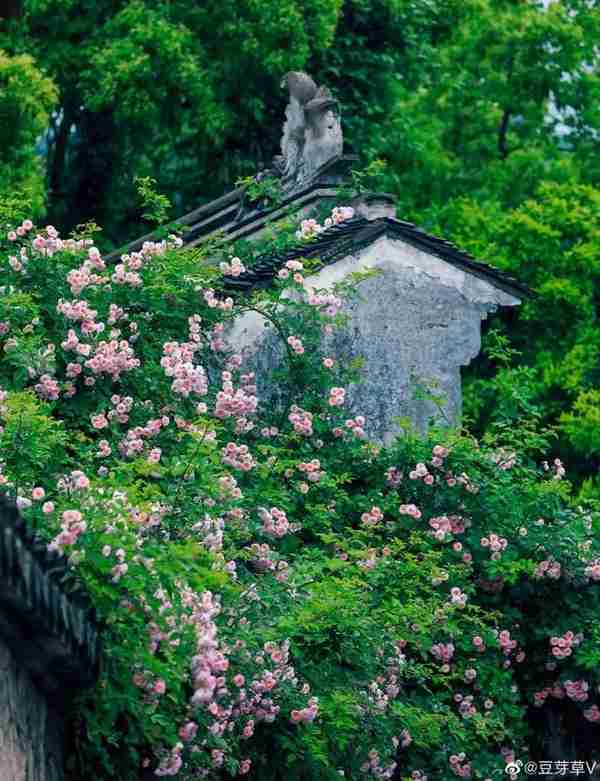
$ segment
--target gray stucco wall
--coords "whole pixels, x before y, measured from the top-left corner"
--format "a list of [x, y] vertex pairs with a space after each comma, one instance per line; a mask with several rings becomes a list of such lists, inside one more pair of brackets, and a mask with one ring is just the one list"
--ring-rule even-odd
[[[394, 418], [408, 418], [417, 430], [424, 431], [431, 419], [452, 425], [460, 421], [462, 401], [460, 370], [479, 353], [481, 321], [499, 306], [512, 306], [521, 303], [518, 299], [481, 278], [465, 272], [402, 241], [384, 236], [357, 254], [348, 256], [308, 278], [307, 285], [317, 288], [329, 288], [353, 271], [376, 269], [378, 274], [359, 283], [360, 298], [345, 303], [344, 310], [349, 318], [347, 325], [333, 335], [331, 349], [339, 360], [346, 362], [356, 357], [363, 358], [362, 382], [349, 389], [346, 409], [354, 415], [361, 414], [367, 419], [366, 429], [370, 437], [388, 443], [400, 429]], [[271, 337], [265, 337], [265, 323], [257, 314], [249, 313], [237, 321], [229, 337], [232, 343], [254, 357], [259, 375], [259, 393], [261, 388], [260, 374], [276, 360]], [[440, 405], [414, 395], [419, 385], [430, 388], [432, 394], [444, 398]]]
[[35, 685], [9, 649], [0, 638], [0, 781], [61, 781], [63, 777], [63, 749], [61, 732], [62, 720], [42, 693]]

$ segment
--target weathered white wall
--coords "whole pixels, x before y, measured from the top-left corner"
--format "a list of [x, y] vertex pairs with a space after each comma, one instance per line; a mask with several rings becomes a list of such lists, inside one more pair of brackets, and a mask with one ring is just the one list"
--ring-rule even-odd
[[[328, 288], [354, 271], [376, 269], [381, 273], [360, 283], [360, 299], [345, 303], [344, 310], [349, 317], [347, 325], [332, 337], [331, 349], [339, 360], [347, 362], [361, 355], [363, 359], [362, 382], [350, 388], [348, 411], [366, 416], [368, 434], [381, 441], [389, 441], [399, 430], [393, 418], [408, 417], [419, 431], [424, 431], [431, 417], [453, 424], [459, 423], [461, 411], [461, 367], [466, 365], [479, 353], [481, 321], [499, 306], [519, 305], [519, 300], [482, 279], [459, 269], [402, 241], [384, 236], [357, 254], [346, 257], [307, 279], [307, 285], [316, 288]], [[273, 362], [272, 337], [265, 338], [267, 323], [256, 313], [247, 313], [235, 323], [229, 337], [231, 342], [249, 354], [255, 354], [258, 369]], [[431, 401], [414, 398], [416, 376], [426, 385], [437, 384], [434, 394], [444, 397], [443, 415]]]
[[52, 706], [34, 684], [7, 646], [0, 640], [0, 781], [61, 781], [63, 777], [63, 752], [61, 734], [62, 721], [53, 710]]

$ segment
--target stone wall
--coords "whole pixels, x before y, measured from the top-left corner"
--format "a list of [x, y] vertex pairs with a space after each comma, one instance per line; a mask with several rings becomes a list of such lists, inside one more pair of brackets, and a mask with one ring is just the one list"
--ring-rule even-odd
[[63, 742], [61, 732], [63, 720], [33, 682], [23, 666], [19, 663], [0, 637], [0, 781], [61, 781], [63, 777]]
[[[387, 443], [402, 429], [394, 419], [407, 418], [418, 431], [423, 432], [431, 419], [450, 425], [459, 424], [461, 413], [461, 370], [479, 353], [481, 321], [500, 306], [515, 306], [520, 300], [483, 279], [395, 238], [383, 236], [364, 249], [329, 265], [307, 279], [307, 285], [316, 288], [329, 288], [355, 271], [376, 270], [377, 274], [359, 283], [359, 299], [347, 302], [343, 308], [349, 319], [345, 327], [336, 332], [328, 349], [342, 362], [347, 363], [355, 358], [363, 358], [362, 381], [349, 389], [347, 410], [354, 415], [361, 414], [367, 419], [366, 429], [370, 437]], [[268, 333], [268, 323], [255, 313], [248, 313], [237, 321], [229, 336], [231, 344], [251, 355], [258, 374], [259, 394], [263, 399], [270, 394], [260, 377], [266, 377], [282, 352]], [[417, 392], [419, 386], [442, 400], [438, 403], [427, 399]]]
[[[74, 694], [95, 682], [99, 666], [100, 640], [94, 612], [80, 584], [69, 582], [70, 572], [67, 558], [55, 551], [49, 551], [46, 542], [24, 523], [13, 503], [5, 495], [0, 495], [0, 781], [60, 781], [63, 777], [63, 733], [67, 710]], [[65, 583], [71, 586], [67, 594]]]

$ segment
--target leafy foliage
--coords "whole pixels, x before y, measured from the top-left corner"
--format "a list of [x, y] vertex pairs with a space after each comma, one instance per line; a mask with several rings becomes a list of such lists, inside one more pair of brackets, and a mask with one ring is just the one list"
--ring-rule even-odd
[[[0, 193], [6, 193], [12, 204], [11, 211], [21, 209], [21, 218], [27, 217], [32, 209], [35, 216], [41, 215], [45, 203], [44, 170], [35, 148], [36, 142], [47, 126], [50, 113], [57, 103], [57, 93], [53, 82], [41, 72], [31, 56], [25, 54], [11, 57], [0, 49]], [[9, 218], [8, 205], [2, 202], [0, 216], [3, 221]]]
[[[269, 287], [234, 301], [227, 280], [242, 275], [273, 238], [233, 255], [226, 245], [184, 251], [174, 234], [108, 266], [90, 239], [91, 225], [71, 239], [61, 239], [52, 225], [38, 232], [27, 220], [6, 234], [0, 259], [6, 281], [0, 323], [1, 484], [52, 547], [68, 555], [71, 575], [84, 583], [102, 620], [104, 654], [98, 686], [79, 697], [71, 723], [70, 777], [135, 779], [146, 768], [157, 776], [282, 779], [491, 777], [515, 757], [542, 757], [552, 724], [570, 725], [580, 755], [598, 759], [598, 639], [593, 628], [598, 609], [600, 570], [596, 510], [574, 504], [561, 462], [545, 463], [546, 437], [514, 424], [509, 406], [481, 444], [460, 432], [438, 431], [423, 439], [407, 435], [385, 449], [366, 440], [361, 416], [347, 419], [344, 387], [355, 375], [323, 352], [323, 334], [343, 322], [339, 292], [306, 290], [302, 262], [288, 261]], [[259, 379], [274, 391], [259, 403], [253, 370], [227, 341], [231, 323], [249, 313], [271, 324], [269, 342], [282, 359], [271, 375]], [[275, 231], [281, 244], [312, 239], [289, 222]], [[511, 360], [506, 340], [499, 334], [488, 352], [501, 362]], [[352, 210], [337, 209], [333, 219], [345, 220]], [[154, 200], [150, 181], [143, 183], [147, 199]]]

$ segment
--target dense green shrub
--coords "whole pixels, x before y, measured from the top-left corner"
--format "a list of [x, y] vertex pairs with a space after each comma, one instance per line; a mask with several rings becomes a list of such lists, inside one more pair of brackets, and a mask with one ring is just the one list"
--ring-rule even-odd
[[[259, 779], [410, 778], [414, 779], [491, 778], [513, 760], [545, 759], [547, 746], [573, 751], [561, 743], [560, 730], [567, 724], [577, 744], [574, 758], [598, 759], [598, 607], [600, 570], [596, 512], [573, 505], [561, 462], [544, 463], [548, 443], [540, 433], [512, 428], [512, 439], [482, 444], [459, 432], [438, 431], [423, 439], [407, 435], [384, 449], [364, 438], [364, 419], [344, 413], [344, 388], [353, 376], [322, 351], [322, 334], [342, 322], [339, 291], [306, 291], [301, 262], [288, 262], [268, 288], [234, 300], [226, 283], [252, 265], [260, 244], [233, 258], [233, 249], [183, 250], [174, 235], [107, 268], [88, 231], [64, 241], [50, 225], [39, 232], [27, 221], [3, 234], [0, 262], [5, 285], [0, 299], [1, 483], [52, 547], [64, 551], [95, 604], [103, 624], [104, 654], [98, 686], [80, 697], [72, 718], [70, 777], [139, 779], [141, 769], [182, 778], [248, 776]], [[226, 343], [228, 323], [250, 308], [263, 313], [281, 339], [285, 359], [274, 377], [281, 403], [260, 404], [250, 368]], [[282, 225], [276, 235], [279, 246], [299, 240]]]

